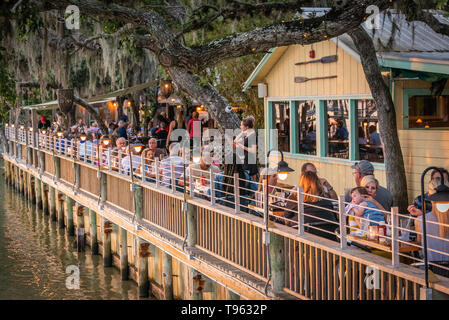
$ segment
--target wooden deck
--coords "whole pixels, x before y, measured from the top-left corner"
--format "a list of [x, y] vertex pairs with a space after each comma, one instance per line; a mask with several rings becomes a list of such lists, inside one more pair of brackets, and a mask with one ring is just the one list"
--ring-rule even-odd
[[[264, 285], [268, 278], [268, 261], [263, 236], [265, 229], [263, 219], [246, 213], [236, 213], [234, 209], [216, 204], [212, 206], [210, 202], [203, 199], [187, 197], [186, 202], [196, 209], [196, 237], [194, 246], [186, 246], [186, 214], [183, 209], [184, 199], [182, 193], [169, 191], [150, 182], [134, 181], [135, 185], [143, 188], [143, 220], [132, 219], [135, 211], [130, 177], [119, 174], [113, 171], [101, 170], [107, 177], [107, 199], [101, 205], [99, 199], [101, 185], [97, 166], [58, 154], [54, 155], [48, 150], [38, 149], [45, 154], [45, 172], [41, 173], [36, 165], [25, 166], [26, 153], [24, 149], [25, 159], [16, 159], [17, 149], [3, 158], [26, 172], [53, 186], [79, 203], [95, 211], [102, 217], [127, 230], [135, 236], [144, 239], [183, 263], [199, 271], [245, 297], [249, 299], [263, 299], [275, 296], [279, 298], [294, 297], [302, 299], [357, 300], [419, 300], [420, 290], [425, 284], [423, 271], [405, 264], [392, 267], [391, 260], [369, 253], [353, 247], [343, 248], [337, 243], [308, 234], [298, 235], [297, 230], [281, 225], [272, 224], [268, 231], [283, 238], [284, 247], [279, 258], [284, 262], [284, 278], [283, 293], [269, 291], [269, 297], [265, 296], [263, 292]], [[449, 295], [449, 279], [440, 277], [440, 281], [430, 285], [435, 289]], [[374, 268], [378, 273], [378, 286], [371, 288], [366, 287], [366, 278]], [[54, 184], [54, 156], [60, 158], [61, 180]], [[74, 163], [80, 166], [79, 191], [74, 190], [75, 178]], [[13, 144], [20, 147], [23, 143]], [[138, 221], [140, 228], [135, 227]]]

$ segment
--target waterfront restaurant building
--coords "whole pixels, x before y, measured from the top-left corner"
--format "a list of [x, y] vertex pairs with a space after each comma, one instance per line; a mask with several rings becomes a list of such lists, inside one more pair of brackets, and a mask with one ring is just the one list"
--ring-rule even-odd
[[[346, 34], [339, 37], [311, 45], [294, 45], [270, 49], [244, 84], [244, 90], [259, 90], [259, 96], [264, 98], [265, 129], [278, 129], [278, 148], [283, 151], [290, 166], [295, 169], [296, 174], [290, 175], [288, 183], [294, 185], [298, 182], [301, 165], [306, 162], [312, 162], [317, 166], [319, 177], [325, 177], [334, 187], [338, 194], [343, 194], [345, 189], [355, 185], [351, 165], [364, 158], [374, 163], [376, 177], [381, 185], [386, 186], [383, 145], [379, 138], [377, 111], [358, 54], [350, 37]], [[449, 80], [449, 37], [435, 33], [427, 25], [417, 22], [409, 24], [400, 13], [391, 11], [380, 15], [380, 30], [370, 30], [364, 25], [374, 42], [383, 77], [389, 86], [396, 109], [398, 132], [404, 158], [410, 199], [420, 193], [420, 176], [424, 169], [430, 165], [439, 166], [449, 169]], [[449, 24], [449, 20], [435, 11], [435, 16], [441, 21]], [[322, 9], [307, 9], [317, 15], [322, 14]], [[273, 147], [275, 142], [267, 132], [268, 143]], [[441, 92], [436, 97], [430, 91]]]

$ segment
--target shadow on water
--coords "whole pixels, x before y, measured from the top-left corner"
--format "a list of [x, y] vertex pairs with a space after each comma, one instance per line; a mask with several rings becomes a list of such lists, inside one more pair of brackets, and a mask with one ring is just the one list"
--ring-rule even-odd
[[[5, 183], [3, 163], [1, 161], [0, 178], [0, 265], [2, 269], [0, 273], [0, 299], [131, 299], [135, 300], [139, 299], [138, 288], [134, 282], [121, 280], [120, 272], [115, 268], [104, 268], [102, 256], [98, 255], [92, 256], [88, 246], [85, 252], [79, 253], [71, 247], [75, 237], [68, 236], [65, 229], [60, 229], [58, 223], [51, 221], [50, 215], [46, 215], [34, 205], [30, 204]], [[66, 273], [66, 268], [72, 265], [79, 268], [80, 282], [80, 289], [67, 289], [66, 282], [71, 273]]]

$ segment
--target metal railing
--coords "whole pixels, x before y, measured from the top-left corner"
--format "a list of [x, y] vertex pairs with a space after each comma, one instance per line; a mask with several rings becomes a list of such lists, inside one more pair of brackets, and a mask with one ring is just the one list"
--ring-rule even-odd
[[[314, 235], [332, 247], [342, 249], [353, 247], [385, 257], [390, 260], [390, 266], [409, 265], [419, 266], [423, 263], [422, 254], [423, 245], [415, 239], [422, 237], [422, 233], [414, 228], [412, 224], [419, 224], [419, 220], [407, 214], [399, 214], [396, 208], [386, 211], [375, 207], [346, 202], [343, 195], [336, 199], [305, 193], [302, 188], [290, 188], [269, 185], [269, 210], [264, 210], [266, 182], [253, 181], [242, 173], [228, 176], [212, 165], [208, 170], [203, 170], [182, 157], [170, 157], [163, 159], [146, 157], [146, 149], [139, 155], [133, 155], [128, 151], [108, 149], [90, 141], [82, 142], [27, 132], [27, 138], [20, 128], [16, 140], [13, 128], [6, 129], [8, 139], [39, 148], [68, 161], [77, 161], [105, 173], [113, 173], [122, 179], [129, 191], [130, 184], [139, 183], [145, 186], [152, 186], [154, 191], [147, 189], [145, 198], [151, 197], [152, 204], [146, 202], [144, 218], [182, 238], [186, 231], [181, 196], [185, 193], [189, 195], [189, 202], [199, 201], [197, 246], [233, 264], [243, 268], [261, 279], [268, 279], [267, 258], [265, 252], [266, 247], [263, 241], [264, 217], [275, 225], [279, 225], [285, 238], [287, 281], [285, 290], [303, 297], [336, 299], [340, 298], [359, 299], [376, 295], [359, 287], [366, 279], [365, 271], [372, 265], [337, 255], [334, 249], [328, 250], [312, 246], [298, 238], [307, 235]], [[402, 297], [417, 298], [416, 293], [422, 284], [397, 276], [393, 280], [387, 271], [383, 270], [380, 274], [388, 278], [382, 285], [389, 288], [388, 294], [379, 293], [379, 298], [394, 299]], [[429, 262], [435, 273], [447, 277], [449, 267], [444, 263], [449, 260], [449, 238], [433, 234], [427, 234], [431, 240], [428, 251], [442, 260]], [[352, 282], [357, 282], [357, 288], [346, 291], [342, 272], [343, 265]], [[117, 205], [121, 204], [121, 193], [111, 196], [108, 191], [108, 200]], [[427, 223], [443, 229], [449, 225], [441, 222], [427, 221]], [[160, 208], [168, 208], [170, 215], [164, 216]], [[314, 278], [307, 278], [304, 272], [311, 272]], [[321, 260], [323, 265], [319, 272], [316, 266]], [[362, 209], [366, 213], [359, 216], [355, 212]], [[371, 220], [366, 212], [378, 217]], [[317, 288], [325, 283], [326, 289]], [[94, 179], [92, 172], [87, 179]], [[170, 198], [172, 193], [179, 198]], [[132, 205], [126, 205], [128, 211]], [[160, 210], [150, 211], [154, 207]]]

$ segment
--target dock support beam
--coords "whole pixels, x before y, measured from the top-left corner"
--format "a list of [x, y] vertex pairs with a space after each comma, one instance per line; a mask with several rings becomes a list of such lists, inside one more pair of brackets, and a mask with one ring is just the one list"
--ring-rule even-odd
[[18, 178], [19, 183], [18, 188], [19, 194], [24, 195], [24, 186], [23, 171], [20, 169], [18, 169], [18, 176], [19, 180]]
[[43, 209], [42, 192], [42, 185], [41, 181], [37, 178], [35, 178], [35, 184], [36, 196], [37, 208], [39, 209]]
[[76, 235], [77, 251], [79, 252], [84, 251], [85, 247], [85, 239], [84, 218], [84, 210], [85, 208], [77, 203], [76, 205], [77, 221]]
[[35, 190], [35, 186], [37, 179], [37, 178], [30, 174], [29, 177], [29, 186], [30, 200], [33, 205], [37, 204], [36, 203], [36, 198], [37, 198]]
[[128, 260], [128, 255], [127, 236], [127, 232], [124, 228], [120, 228], [120, 267], [121, 279], [124, 280], [128, 280], [129, 271]]
[[38, 151], [39, 167], [41, 171], [41, 173], [45, 172], [45, 153], [42, 151]]
[[271, 284], [272, 289], [274, 293], [282, 292], [284, 287], [285, 277], [285, 270], [284, 237], [275, 233], [270, 233], [270, 257], [272, 275]]
[[65, 226], [64, 219], [64, 195], [56, 191], [57, 193], [57, 207], [56, 205], [57, 217], [60, 230], [61, 228], [62, 230]]
[[55, 156], [54, 159], [55, 176], [56, 180], [59, 180], [61, 175], [60, 164], [60, 158]]
[[42, 184], [42, 206], [44, 214], [47, 215], [49, 214], [48, 203], [48, 192], [46, 186], [47, 185], [43, 182], [41, 182]]
[[138, 266], [138, 277], [139, 297], [149, 297], [149, 289], [148, 268], [148, 264], [149, 248], [150, 244], [140, 239], [138, 241], [139, 245]]
[[49, 198], [48, 196], [49, 202], [49, 207], [50, 217], [52, 221], [57, 221], [56, 208], [56, 191], [54, 187], [50, 186], [49, 187]]
[[197, 233], [197, 221], [196, 223], [197, 217], [197, 207], [189, 203], [187, 203], [187, 231], [188, 229], [187, 242], [188, 246], [193, 247], [196, 245]]
[[203, 296], [202, 292], [204, 287], [204, 280], [201, 275], [198, 271], [190, 267], [189, 268], [189, 277], [192, 284], [191, 289], [192, 287], [192, 300], [203, 300]]
[[173, 300], [173, 287], [172, 268], [172, 258], [168, 253], [164, 252], [163, 253], [163, 288], [165, 300]]
[[90, 229], [91, 245], [92, 255], [98, 255], [99, 251], [98, 241], [97, 232], [97, 215], [95, 211], [91, 210], [90, 211]]
[[66, 196], [66, 206], [67, 224], [67, 231], [69, 236], [74, 236], [75, 234], [73, 215], [73, 207], [74, 203], [73, 199], [68, 196]]
[[32, 152], [33, 150], [32, 148], [27, 146], [26, 148], [27, 156], [27, 160], [26, 162], [27, 164], [32, 166], [33, 164], [33, 156]]
[[112, 261], [111, 242], [112, 226], [112, 222], [105, 219], [104, 221], [103, 234], [103, 257], [104, 267], [111, 267], [112, 265]]

